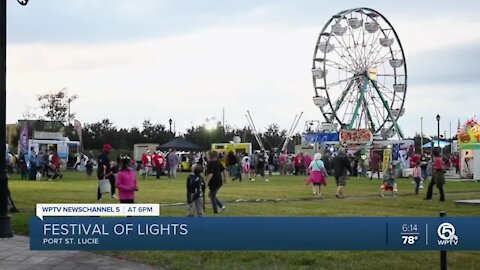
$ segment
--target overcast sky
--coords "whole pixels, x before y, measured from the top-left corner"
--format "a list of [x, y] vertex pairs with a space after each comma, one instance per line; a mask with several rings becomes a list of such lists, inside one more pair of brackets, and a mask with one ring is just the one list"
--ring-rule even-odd
[[336, 1], [300, 0], [291, 1], [231, 0], [203, 1], [197, 0], [30, 0], [28, 6], [20, 6], [13, 0], [8, 0], [7, 123], [13, 123], [28, 110], [35, 111], [37, 94], [57, 91], [66, 86], [70, 94], [78, 94], [80, 98], [71, 105], [81, 123], [92, 123], [108, 117], [118, 127], [140, 126], [145, 119], [168, 126], [169, 117], [175, 121], [176, 130], [182, 132], [191, 125], [202, 125], [207, 117], [221, 120], [224, 107], [226, 124], [238, 127], [246, 126], [245, 111], [249, 109], [257, 127], [262, 131], [269, 124], [275, 122], [288, 130], [295, 115], [304, 112], [297, 130], [302, 131], [306, 120], [323, 120], [323, 116], [312, 101], [313, 91], [311, 75], [311, 63], [316, 40], [321, 29], [331, 16], [343, 10], [361, 6], [373, 8], [383, 14], [395, 28], [405, 51], [408, 70], [408, 85], [405, 114], [399, 123], [408, 137], [420, 131], [420, 118], [424, 117], [424, 133], [436, 134], [436, 113], [442, 115], [441, 128], [449, 136], [450, 122], [454, 133], [458, 118], [463, 122], [471, 116], [480, 112], [480, 70], [477, 65], [480, 52], [480, 3], [474, 1]]

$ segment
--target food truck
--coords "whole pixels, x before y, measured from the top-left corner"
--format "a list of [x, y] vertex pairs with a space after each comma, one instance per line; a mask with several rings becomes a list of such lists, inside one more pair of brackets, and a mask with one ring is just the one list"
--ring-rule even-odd
[[231, 151], [236, 155], [238, 156], [238, 155], [247, 153], [249, 156], [252, 152], [252, 144], [250, 143], [239, 143], [231, 142], [229, 143], [213, 143], [211, 146], [211, 150], [217, 151], [218, 152], [224, 157], [220, 159], [222, 165], [226, 166], [225, 165], [225, 159], [228, 153]]

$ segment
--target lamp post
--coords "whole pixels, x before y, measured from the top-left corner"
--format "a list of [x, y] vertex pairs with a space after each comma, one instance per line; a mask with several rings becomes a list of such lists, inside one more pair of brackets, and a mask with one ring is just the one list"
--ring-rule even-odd
[[423, 117], [421, 117], [421, 127], [420, 142], [421, 153], [423, 156]]
[[[0, 5], [0, 84], [0, 104], [5, 104], [0, 107], [0, 238], [8, 238], [13, 237], [13, 231], [9, 214], [8, 203], [8, 178], [6, 170], [6, 148], [5, 144], [6, 138], [6, 67], [7, 61], [6, 57], [7, 41], [7, 0], [3, 0]], [[26, 5], [29, 0], [16, 0], [22, 5]]]
[[[440, 120], [441, 118], [439, 114], [436, 115], [437, 125], [437, 144], [439, 145], [437, 145], [440, 149]], [[433, 149], [432, 150], [433, 152]]]
[[171, 134], [172, 132], [172, 126], [173, 120], [170, 118], [168, 122], [169, 122], [169, 130]]

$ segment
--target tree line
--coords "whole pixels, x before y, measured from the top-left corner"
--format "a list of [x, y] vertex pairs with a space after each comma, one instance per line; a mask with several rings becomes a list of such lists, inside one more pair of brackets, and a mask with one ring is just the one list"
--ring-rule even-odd
[[[180, 134], [175, 134], [161, 124], [157, 124], [147, 120], [142, 123], [142, 127], [122, 128], [115, 127], [114, 123], [108, 119], [104, 119], [98, 122], [84, 125], [82, 132], [83, 145], [84, 149], [101, 149], [103, 144], [108, 143], [117, 149], [131, 149], [135, 143], [148, 143], [163, 144], [172, 140]], [[196, 144], [205, 150], [210, 149], [212, 143], [220, 143], [232, 141], [237, 134], [243, 142], [251, 142], [254, 149], [261, 149], [251, 129], [247, 127], [239, 129], [235, 129], [229, 126], [223, 126], [218, 122], [215, 129], [208, 129], [203, 125], [189, 127], [185, 133], [181, 134], [184, 138]], [[279, 128], [279, 124], [273, 123], [267, 127], [265, 132], [259, 134], [266, 150], [273, 150], [281, 147], [285, 139], [287, 131]], [[75, 132], [72, 125], [65, 128], [65, 135], [73, 140], [78, 140], [79, 136]], [[300, 140], [300, 134], [294, 136], [294, 140]]]

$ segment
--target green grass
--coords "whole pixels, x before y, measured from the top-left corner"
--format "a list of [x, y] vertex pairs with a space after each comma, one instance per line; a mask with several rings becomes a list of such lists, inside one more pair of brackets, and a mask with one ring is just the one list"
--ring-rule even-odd
[[[405, 179], [398, 179], [399, 196], [395, 198], [379, 198], [380, 181], [373, 180], [350, 178], [345, 191], [348, 198], [341, 200], [334, 199], [335, 185], [334, 179], [330, 179], [328, 186], [322, 189], [323, 200], [312, 199], [311, 189], [304, 184], [305, 177], [283, 176], [272, 176], [270, 182], [228, 182], [219, 193], [219, 198], [227, 204], [227, 210], [221, 215], [226, 216], [438, 216], [439, 211], [446, 211], [448, 216], [478, 216], [480, 210], [479, 206], [465, 206], [453, 204], [452, 200], [480, 198], [480, 183], [468, 182], [447, 182], [445, 188], [447, 192], [447, 202], [438, 202], [438, 195], [431, 201], [422, 201], [424, 194], [414, 195], [411, 180]], [[384, 268], [405, 269], [429, 269], [438, 268], [439, 259], [438, 252], [335, 251], [295, 252], [182, 252], [147, 251], [143, 252], [103, 252], [106, 254], [169, 269], [380, 269]], [[79, 173], [66, 173], [64, 179], [59, 181], [22, 181], [12, 177], [9, 183], [15, 202], [22, 212], [11, 217], [16, 233], [28, 234], [28, 218], [34, 215], [35, 203], [96, 203], [97, 180], [86, 180], [84, 175]], [[140, 190], [137, 194], [136, 202], [165, 204], [161, 207], [161, 216], [186, 216], [186, 206], [168, 206], [173, 203], [185, 202], [185, 182], [186, 174], [180, 174], [176, 181], [164, 178], [159, 181], [150, 178], [146, 180], [139, 179]], [[478, 269], [480, 265], [480, 252], [449, 252], [449, 269]], [[238, 199], [255, 201], [260, 198], [260, 202], [234, 203]], [[115, 201], [107, 197], [101, 202], [110, 203]], [[211, 215], [211, 206], [207, 204], [207, 215]], [[317, 236], [320, 242], [322, 233], [320, 229]], [[277, 202], [271, 200], [290, 200]]]

